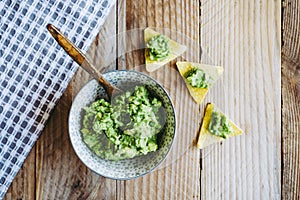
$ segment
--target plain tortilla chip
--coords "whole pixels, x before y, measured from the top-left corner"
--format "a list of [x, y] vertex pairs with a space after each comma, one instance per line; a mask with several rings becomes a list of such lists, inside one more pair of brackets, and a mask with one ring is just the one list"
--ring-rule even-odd
[[[171, 61], [182, 54], [186, 51], [186, 47], [183, 45], [182, 45], [167, 37], [169, 40], [170, 50], [170, 54], [164, 60], [160, 61], [154, 61], [150, 60], [149, 55], [148, 49], [146, 47], [145, 50], [145, 57], [146, 69], [148, 72], [152, 72], [158, 69], [164, 65]], [[145, 44], [147, 44], [149, 40], [153, 37], [157, 35], [159, 35], [161, 34], [149, 28], [146, 28], [144, 31], [144, 40]]]
[[223, 67], [197, 63], [187, 62], [177, 62], [176, 64], [179, 71], [184, 80], [191, 95], [198, 105], [199, 104], [203, 101], [207, 93], [209, 88], [196, 88], [190, 85], [185, 77], [184, 78], [185, 73], [192, 69], [192, 68], [197, 67], [201, 69], [210, 76], [213, 80], [211, 84], [210, 83], [210, 88], [221, 75], [223, 72]]
[[[211, 134], [208, 130], [208, 126], [210, 122], [211, 116], [212, 113], [214, 109], [219, 110], [217, 111], [221, 113], [224, 115], [213, 103], [208, 103], [206, 107], [205, 114], [202, 123], [198, 139], [197, 144], [196, 146], [201, 149], [210, 145], [214, 143], [220, 142], [225, 140], [224, 138]], [[244, 132], [236, 125], [225, 115], [229, 123], [233, 130], [233, 132], [225, 139], [227, 139], [234, 136], [240, 135]]]

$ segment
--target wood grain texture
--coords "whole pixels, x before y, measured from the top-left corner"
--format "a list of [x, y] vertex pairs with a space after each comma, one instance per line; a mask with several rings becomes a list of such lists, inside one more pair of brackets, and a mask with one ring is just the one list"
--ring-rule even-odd
[[[167, 35], [178, 42], [188, 46], [189, 51], [184, 54], [180, 59], [192, 58], [194, 62], [200, 61], [199, 20], [199, 2], [195, 1], [162, 1], [158, 0], [152, 1], [140, 1], [126, 0], [126, 28], [132, 37], [127, 37], [127, 42], [132, 43], [127, 45], [126, 62], [127, 69], [133, 69], [144, 72], [154, 78], [163, 85], [170, 95], [176, 110], [178, 126], [177, 127], [176, 139], [172, 149], [167, 158], [157, 170], [145, 176], [135, 180], [125, 181], [118, 190], [121, 194], [121, 199], [200, 199], [200, 151], [195, 148], [194, 141], [197, 136], [200, 120], [199, 108], [194, 102], [190, 96], [176, 68], [174, 61], [158, 70], [152, 73], [145, 72], [143, 29], [147, 27], [152, 27], [157, 31]], [[132, 49], [137, 49], [134, 51], [129, 51]], [[193, 12], [186, 12], [188, 10]]]
[[221, 144], [202, 150], [201, 191], [202, 199], [280, 199], [280, 132], [281, 128], [280, 123], [280, 57], [281, 33], [280, 29], [281, 1], [207, 1], [203, 0], [201, 4], [201, 43], [203, 50], [203, 57], [207, 56], [207, 60], [224, 67], [224, 73], [219, 83], [211, 90], [207, 100], [214, 102], [237, 124], [244, 130], [244, 135], [230, 139]]
[[300, 25], [300, 5], [299, 1], [283, 1], [282, 38], [282, 159], [283, 163], [282, 174], [282, 199], [300, 199], [300, 145], [300, 67]]

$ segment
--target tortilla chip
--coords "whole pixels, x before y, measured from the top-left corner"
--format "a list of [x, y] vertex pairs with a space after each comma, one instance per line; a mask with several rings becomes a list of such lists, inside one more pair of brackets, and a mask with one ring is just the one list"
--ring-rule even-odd
[[[210, 145], [214, 143], [220, 142], [225, 140], [229, 138], [235, 136], [240, 135], [244, 132], [236, 125], [223, 113], [212, 103], [208, 103], [206, 107], [205, 114], [202, 123], [198, 139], [196, 146], [201, 149]], [[222, 138], [223, 137], [216, 136], [212, 134], [208, 131], [208, 126], [210, 122], [212, 112], [214, 111], [212, 110], [219, 110], [217, 111], [224, 115], [225, 115], [233, 131], [226, 139]]]
[[213, 80], [211, 84], [210, 83], [210, 87], [214, 84], [221, 75], [223, 72], [223, 67], [197, 63], [187, 62], [177, 62], [176, 64], [179, 71], [184, 80], [191, 95], [198, 105], [199, 104], [203, 101], [207, 93], [209, 88], [197, 88], [190, 85], [187, 80], [184, 76], [186, 72], [187, 72], [194, 67], [197, 67], [201, 69], [210, 76]]
[[[156, 61], [150, 60], [149, 55], [149, 49], [145, 48], [145, 57], [146, 69], [148, 72], [152, 72], [158, 69], [164, 65], [171, 61], [182, 54], [186, 51], [186, 47], [183, 45], [182, 45], [167, 37], [169, 40], [170, 49], [170, 53], [164, 60], [160, 61]], [[159, 35], [161, 34], [149, 28], [146, 28], [144, 31], [144, 40], [145, 44], [147, 44], [149, 40], [153, 37], [157, 35]]]

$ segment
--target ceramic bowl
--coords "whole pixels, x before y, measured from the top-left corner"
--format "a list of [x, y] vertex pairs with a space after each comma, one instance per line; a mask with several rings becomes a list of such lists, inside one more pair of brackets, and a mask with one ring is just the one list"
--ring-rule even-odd
[[165, 112], [165, 121], [164, 126], [159, 136], [160, 140], [158, 144], [158, 150], [147, 154], [148, 155], [138, 156], [133, 158], [116, 161], [111, 161], [102, 159], [92, 152], [84, 142], [80, 131], [82, 123], [82, 109], [87, 106], [97, 98], [105, 96], [105, 92], [102, 86], [95, 79], [88, 82], [79, 92], [73, 101], [69, 115], [69, 134], [72, 145], [77, 155], [80, 159], [89, 169], [102, 176], [113, 179], [122, 180], [126, 180], [136, 178], [147, 174], [152, 171], [160, 165], [166, 157], [172, 145], [175, 136], [176, 122], [176, 118], [173, 104], [169, 96], [163, 87], [156, 81], [152, 78], [142, 73], [135, 71], [117, 70], [105, 73], [104, 77], [109, 81], [118, 87], [122, 88], [126, 85], [130, 84], [141, 85], [146, 85], [151, 94], [162, 101]]

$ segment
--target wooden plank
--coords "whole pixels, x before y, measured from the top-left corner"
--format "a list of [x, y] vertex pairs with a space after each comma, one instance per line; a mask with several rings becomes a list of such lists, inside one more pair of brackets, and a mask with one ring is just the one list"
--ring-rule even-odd
[[235, 138], [229, 139], [222, 144], [209, 147], [202, 151], [201, 194], [203, 199], [280, 199], [280, 133], [281, 129], [280, 122], [280, 44], [280, 20], [281, 12], [280, 1], [254, 1], [250, 0], [242, 1], [225, 0], [217, 1], [210, 1], [202, 0], [201, 5], [201, 42], [203, 50], [203, 59], [224, 67], [224, 73], [221, 79], [209, 93], [207, 100], [214, 102], [235, 122], [245, 131], [244, 135]]
[[[73, 99], [79, 90], [91, 77], [84, 71], [79, 69], [52, 113], [43, 133], [39, 139], [36, 145], [36, 199], [115, 199], [117, 191], [116, 185], [116, 181], [105, 178], [97, 175], [87, 168], [79, 159], [75, 153], [71, 144], [68, 134], [68, 115]], [[108, 44], [105, 38], [116, 34], [116, 18], [117, 12], [115, 6], [111, 13], [87, 54], [87, 55], [100, 70], [115, 69], [116, 63], [107, 63], [109, 59], [103, 55], [107, 50], [114, 58], [116, 49], [111, 46], [116, 46], [116, 42]], [[108, 64], [108, 67], [103, 69], [102, 67]], [[98, 48], [100, 45], [102, 48]]]
[[118, 10], [116, 18], [117, 18], [117, 34], [118, 34], [116, 38], [117, 40], [117, 69], [123, 70], [121, 69], [126, 69], [126, 19], [126, 0], [119, 0], [117, 3], [117, 10]]
[[[118, 70], [122, 70], [126, 69], [126, 21], [124, 20], [126, 16], [126, 0], [118, 0], [116, 6], [117, 4], [117, 17], [116, 15], [117, 23], [117, 31], [116, 29], [117, 34], [116, 38], [117, 44], [117, 54], [116, 52], [117, 61], [116, 59], [117, 64], [117, 68]], [[120, 192], [121, 188], [123, 188], [125, 182], [123, 181], [116, 181], [117, 187], [117, 195], [116, 199], [122, 199], [122, 192]]]
[[299, 137], [300, 129], [300, 75], [300, 57], [299, 53], [300, 43], [300, 17], [299, 13], [300, 1], [283, 1], [282, 42], [282, 159], [283, 163], [282, 176], [282, 199], [300, 199], [300, 153], [300, 135]]
[[[151, 173], [135, 180], [125, 181], [118, 189], [121, 199], [196, 199], [200, 197], [200, 173], [199, 169], [200, 165], [200, 151], [196, 149], [193, 143], [196, 137], [199, 126], [200, 118], [198, 107], [193, 101], [188, 92], [176, 68], [174, 61], [155, 72], [149, 74], [145, 70], [143, 32], [142, 30], [147, 27], [153, 27], [179, 42], [188, 46], [189, 51], [180, 60], [188, 58], [195, 62], [200, 61], [199, 34], [199, 2], [195, 1], [161, 1], [157, 0], [153, 1], [140, 1], [126, 0], [126, 27], [127, 31], [131, 37], [127, 37], [126, 44], [126, 63], [127, 69], [132, 69], [141, 71], [153, 77], [161, 83], [169, 93], [174, 103], [178, 122], [176, 139], [173, 147], [168, 157], [158, 169]], [[189, 10], [189, 13], [181, 12], [184, 10]]]

